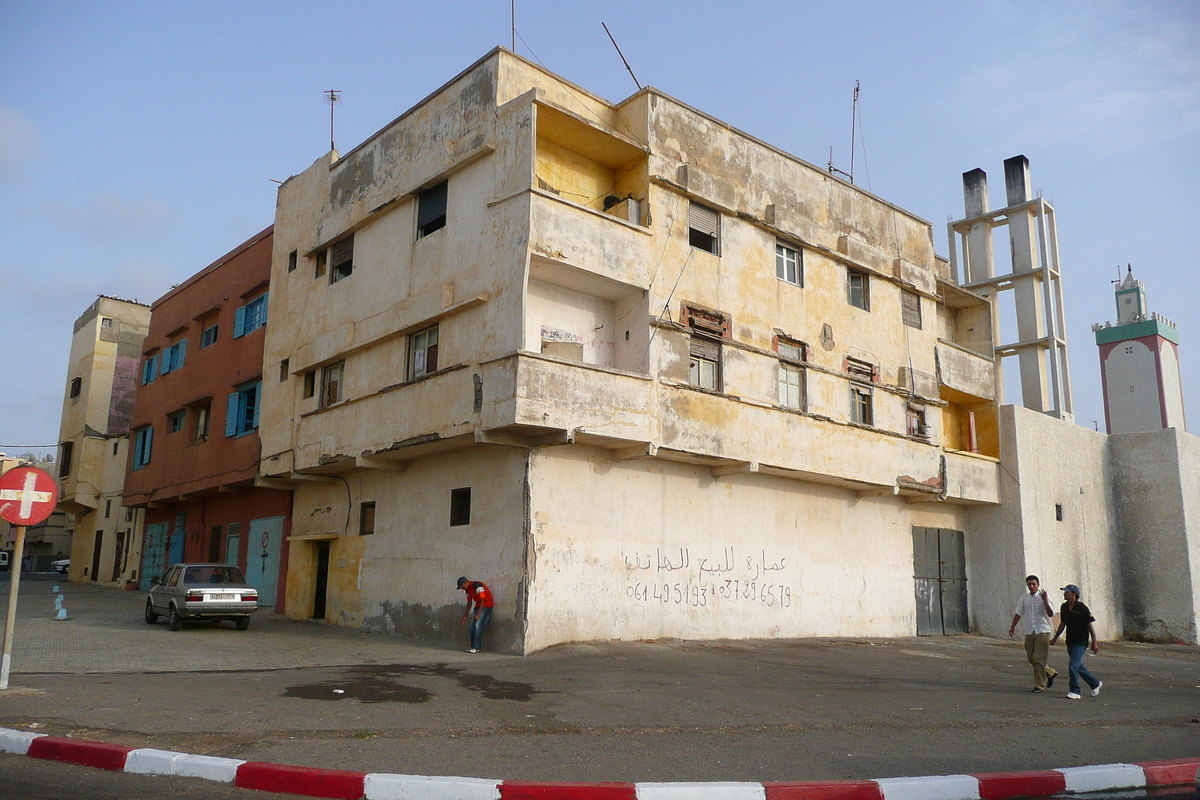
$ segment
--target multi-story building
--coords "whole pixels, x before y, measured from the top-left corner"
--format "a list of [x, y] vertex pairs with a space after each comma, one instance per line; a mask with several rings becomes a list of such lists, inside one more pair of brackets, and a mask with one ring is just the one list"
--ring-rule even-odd
[[1117, 322], [1092, 325], [1100, 357], [1106, 428], [1109, 434], [1159, 430], [1169, 428], [1186, 429], [1178, 349], [1179, 338], [1176, 326], [1172, 321], [1148, 310], [1144, 283], [1133, 276], [1130, 266], [1124, 279], [1115, 287]]
[[289, 529], [291, 494], [285, 489], [257, 485], [263, 355], [273, 234], [269, 227], [175, 287], [152, 304], [149, 330], [141, 355], [124, 492], [126, 504], [145, 510], [145, 543], [142, 556], [142, 586], [163, 573], [164, 566], [179, 561], [222, 561], [240, 566], [259, 590], [260, 604], [283, 608], [280, 578], [287, 561], [281, 560], [281, 544]]
[[[140, 515], [122, 507], [123, 466], [128, 450], [130, 423], [140, 353], [149, 322], [150, 309], [143, 304], [102, 295], [75, 321], [60, 429], [57, 471], [60, 487], [59, 510], [73, 518], [70, 580], [121, 584], [136, 577], [141, 529]], [[47, 542], [40, 548], [31, 541], [37, 563], [34, 569], [48, 568], [62, 544]]]
[[345, 156], [333, 151], [279, 188], [263, 387], [262, 474], [296, 486], [288, 562], [288, 614], [448, 640], [461, 612], [460, 574], [487, 580], [497, 598], [491, 638], [498, 647], [524, 653], [565, 640], [891, 634], [966, 629], [970, 509], [999, 503], [1001, 473], [990, 304], [960, 285], [934, 247], [930, 223], [649, 87], [615, 105], [498, 48]]

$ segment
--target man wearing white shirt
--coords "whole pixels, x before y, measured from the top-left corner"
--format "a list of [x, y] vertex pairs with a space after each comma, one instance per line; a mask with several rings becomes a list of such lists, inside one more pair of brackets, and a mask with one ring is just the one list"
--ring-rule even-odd
[[1053, 628], [1052, 620], [1054, 612], [1050, 604], [1045, 590], [1040, 590], [1040, 579], [1035, 575], [1030, 575], [1026, 577], [1027, 593], [1023, 595], [1017, 604], [1009, 633], [1010, 638], [1014, 638], [1014, 632], [1019, 621], [1024, 620], [1024, 642], [1027, 658], [1032, 667], [1034, 682], [1033, 693], [1039, 693], [1052, 686], [1058, 672], [1047, 666], [1049, 651], [1049, 642]]

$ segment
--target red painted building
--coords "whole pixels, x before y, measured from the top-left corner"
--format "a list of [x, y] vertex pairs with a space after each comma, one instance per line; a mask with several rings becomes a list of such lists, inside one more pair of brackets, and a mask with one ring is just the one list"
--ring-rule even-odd
[[261, 603], [283, 611], [287, 551], [281, 545], [290, 533], [292, 494], [283, 488], [265, 486], [257, 477], [260, 449], [258, 426], [263, 380], [280, 377], [263, 375], [263, 349], [274, 228], [269, 227], [176, 287], [152, 304], [149, 332], [144, 341], [130, 433], [130, 455], [124, 489], [125, 505], [146, 508], [141, 574], [143, 589], [170, 564], [182, 561], [217, 561], [238, 564], [259, 590]]

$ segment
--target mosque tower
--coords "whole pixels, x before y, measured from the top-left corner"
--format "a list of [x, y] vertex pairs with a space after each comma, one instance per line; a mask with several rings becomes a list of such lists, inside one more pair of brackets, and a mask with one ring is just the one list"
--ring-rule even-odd
[[1092, 325], [1099, 351], [1107, 433], [1112, 434], [1175, 428], [1186, 430], [1182, 389], [1178, 355], [1178, 334], [1174, 323], [1155, 313], [1148, 312], [1144, 284], [1134, 277], [1130, 265], [1126, 277], [1116, 287], [1117, 322]]

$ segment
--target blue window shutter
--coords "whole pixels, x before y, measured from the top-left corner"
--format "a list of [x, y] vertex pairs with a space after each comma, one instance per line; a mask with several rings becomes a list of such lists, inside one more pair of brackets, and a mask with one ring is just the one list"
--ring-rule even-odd
[[153, 357], [144, 360], [141, 379], [141, 385], [149, 384], [149, 379], [150, 369], [153, 363]]
[[135, 434], [133, 453], [133, 469], [137, 469], [142, 466], [141, 455], [141, 451], [144, 440], [145, 430], [138, 430]]
[[245, 327], [246, 307], [244, 306], [235, 310], [235, 318], [234, 323], [233, 338], [239, 338], [245, 334]]
[[259, 327], [267, 325], [269, 300], [269, 291], [261, 296], [261, 308], [258, 316], [260, 320]]
[[161, 363], [160, 374], [165, 375], [171, 372], [174, 368], [175, 347], [171, 346], [162, 352], [161, 357]]
[[227, 409], [225, 432], [226, 437], [234, 436], [238, 431], [238, 419], [240, 392], [234, 392], [229, 395]]
[[252, 394], [252, 400], [253, 404], [252, 417], [250, 429], [257, 429], [259, 426], [259, 414], [261, 405], [262, 385], [261, 381], [255, 385]]
[[153, 434], [153, 427], [148, 427], [145, 431], [145, 440], [143, 464], [148, 463], [151, 458]]

